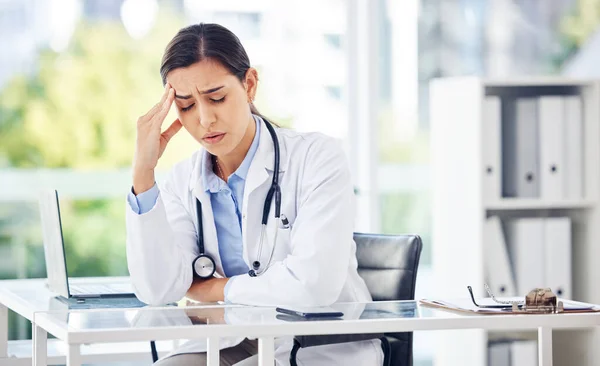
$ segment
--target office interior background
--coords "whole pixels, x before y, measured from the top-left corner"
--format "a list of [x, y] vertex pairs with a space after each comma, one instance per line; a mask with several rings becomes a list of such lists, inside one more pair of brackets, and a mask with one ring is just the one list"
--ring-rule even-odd
[[[344, 140], [354, 176], [358, 203], [357, 231], [421, 234], [424, 244], [415, 297], [435, 297], [436, 289], [431, 278], [432, 246], [431, 164], [429, 90], [431, 79], [453, 76], [477, 76], [498, 79], [549, 75], [596, 79], [600, 74], [600, 0], [218, 0], [0, 0], [0, 279], [45, 277], [45, 270], [36, 191], [44, 187], [56, 187], [60, 193], [69, 276], [126, 275], [124, 204], [130, 184], [130, 168], [135, 140], [135, 120], [154, 104], [163, 91], [158, 70], [163, 49], [180, 27], [197, 22], [215, 22], [225, 25], [240, 37], [261, 77], [256, 105], [261, 112], [283, 126], [305, 131], [317, 130]], [[158, 165], [161, 174], [198, 147], [184, 132], [176, 136]], [[417, 333], [415, 337], [415, 366], [433, 365], [434, 336]], [[30, 338], [30, 326], [11, 315], [10, 339]]]

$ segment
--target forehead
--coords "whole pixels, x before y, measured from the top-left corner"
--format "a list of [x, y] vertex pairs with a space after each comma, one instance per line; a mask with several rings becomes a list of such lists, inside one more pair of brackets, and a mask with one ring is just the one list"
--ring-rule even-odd
[[220, 86], [229, 86], [238, 79], [233, 75], [224, 67], [220, 63], [208, 60], [204, 60], [188, 67], [173, 69], [167, 76], [167, 80], [178, 94], [190, 94], [195, 91], [201, 91]]

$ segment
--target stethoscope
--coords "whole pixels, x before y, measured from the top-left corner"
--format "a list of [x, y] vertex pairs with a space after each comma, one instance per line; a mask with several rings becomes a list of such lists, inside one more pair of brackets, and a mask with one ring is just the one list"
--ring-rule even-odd
[[[289, 223], [285, 215], [281, 215], [281, 192], [279, 184], [279, 175], [280, 157], [279, 142], [274, 128], [264, 117], [263, 119], [272, 138], [274, 146], [274, 172], [271, 185], [266, 197], [263, 209], [261, 234], [256, 259], [252, 264], [252, 268], [248, 273], [251, 277], [255, 277], [265, 272], [270, 266], [273, 256], [275, 247], [277, 243], [277, 225], [274, 225], [273, 232], [274, 241], [267, 265], [263, 269], [260, 261], [262, 253], [262, 249], [265, 238], [268, 219], [273, 198], [275, 198], [275, 219], [281, 219], [282, 226], [286, 228], [289, 227]], [[216, 265], [214, 259], [209, 255], [205, 253], [202, 220], [202, 209], [200, 201], [196, 199], [197, 203], [196, 207], [198, 223], [198, 236], [197, 245], [199, 250], [199, 254], [193, 262], [193, 268], [196, 276], [200, 278], [205, 279], [213, 276], [216, 269]]]

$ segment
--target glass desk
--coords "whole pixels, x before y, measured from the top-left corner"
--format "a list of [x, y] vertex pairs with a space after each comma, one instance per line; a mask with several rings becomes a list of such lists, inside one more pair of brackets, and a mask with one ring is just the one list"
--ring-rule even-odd
[[230, 305], [223, 306], [215, 305], [198, 307], [178, 307], [122, 309], [74, 310], [42, 311], [34, 314], [34, 365], [45, 365], [45, 344], [48, 332], [68, 344], [67, 365], [81, 365], [79, 346], [86, 343], [124, 342], [176, 339], [205, 339], [209, 365], [219, 365], [220, 339], [247, 337], [259, 339], [259, 365], [274, 365], [274, 338], [281, 336], [333, 334], [344, 334], [464, 329], [511, 330], [538, 330], [540, 359], [539, 365], [552, 366], [552, 328], [588, 328], [600, 325], [600, 313], [527, 315], [497, 315], [493, 316], [461, 314], [422, 306], [413, 300], [384, 302], [336, 304], [332, 306], [345, 314], [341, 319], [308, 320], [277, 313], [274, 307], [253, 307]]

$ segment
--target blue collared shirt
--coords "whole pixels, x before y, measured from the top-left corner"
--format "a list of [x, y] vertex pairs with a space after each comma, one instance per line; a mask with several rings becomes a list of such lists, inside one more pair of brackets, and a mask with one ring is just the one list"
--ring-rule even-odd
[[[256, 132], [250, 148], [246, 156], [236, 171], [228, 177], [227, 184], [213, 172], [212, 161], [208, 152], [204, 152], [201, 164], [202, 170], [201, 179], [206, 191], [210, 193], [213, 213], [216, 227], [219, 252], [225, 276], [229, 277], [247, 273], [249, 269], [243, 258], [242, 223], [242, 209], [245, 184], [249, 169], [259, 145], [261, 121], [260, 117], [254, 116], [256, 127]], [[131, 191], [128, 197], [128, 201], [133, 210], [139, 214], [144, 214], [151, 210], [154, 206], [158, 197], [159, 190], [156, 183], [151, 189], [136, 196]], [[230, 279], [225, 288], [225, 299], [227, 296], [228, 288], [233, 279]]]

